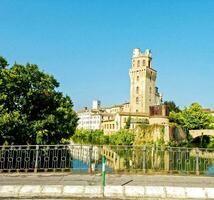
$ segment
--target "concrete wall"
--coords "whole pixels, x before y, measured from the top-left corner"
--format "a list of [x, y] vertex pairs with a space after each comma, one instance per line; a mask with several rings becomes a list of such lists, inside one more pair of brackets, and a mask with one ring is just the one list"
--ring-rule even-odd
[[53, 199], [60, 198], [62, 199], [67, 198], [81, 197], [92, 198], [103, 198], [101, 197], [124, 199], [140, 199], [144, 198], [161, 199], [214, 199], [214, 188], [179, 187], [167, 186], [105, 186], [104, 188], [101, 186], [82, 186], [60, 185], [0, 185], [0, 199], [21, 198], [36, 198], [34, 199], [43, 198], [48, 199], [55, 198]]

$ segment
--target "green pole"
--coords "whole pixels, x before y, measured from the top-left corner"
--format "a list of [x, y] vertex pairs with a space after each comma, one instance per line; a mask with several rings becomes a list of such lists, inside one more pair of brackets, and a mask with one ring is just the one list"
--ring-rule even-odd
[[106, 176], [105, 178], [106, 174], [106, 158], [103, 154], [102, 157], [102, 186], [104, 187], [106, 184]]

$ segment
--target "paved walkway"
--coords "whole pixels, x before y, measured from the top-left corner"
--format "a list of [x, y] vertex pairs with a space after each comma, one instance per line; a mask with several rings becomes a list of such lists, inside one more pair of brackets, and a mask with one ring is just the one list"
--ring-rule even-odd
[[[164, 175], [107, 175], [106, 180], [107, 185], [136, 186], [170, 186], [193, 187], [214, 187], [214, 177], [192, 176], [178, 176], [170, 175], [172, 176]], [[41, 185], [39, 184], [46, 185], [78, 185], [80, 186], [101, 185], [101, 175], [88, 175], [54, 174], [14, 174], [10, 175], [6, 174], [0, 174], [0, 185]]]

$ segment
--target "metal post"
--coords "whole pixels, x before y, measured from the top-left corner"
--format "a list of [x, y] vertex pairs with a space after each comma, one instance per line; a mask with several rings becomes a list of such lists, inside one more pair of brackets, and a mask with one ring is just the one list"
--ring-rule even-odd
[[172, 174], [173, 166], [173, 158], [174, 160], [173, 155], [172, 148], [170, 147], [168, 148], [169, 156], [169, 173]]
[[196, 175], [199, 175], [200, 174], [199, 169], [199, 151], [197, 147], [196, 152]]
[[105, 155], [102, 155], [102, 186], [104, 187], [106, 184], [106, 176], [105, 178], [106, 174], [106, 159]]
[[144, 145], [143, 148], [143, 173], [146, 173], [146, 145]]
[[153, 144], [151, 154], [151, 169], [154, 170], [155, 158], [155, 144]]
[[89, 168], [88, 166], [88, 172], [91, 173], [92, 173], [92, 155], [93, 147], [91, 146], [89, 146], [89, 160], [88, 164]]
[[36, 155], [35, 164], [34, 173], [37, 173], [38, 164], [39, 150], [39, 145], [36, 145]]

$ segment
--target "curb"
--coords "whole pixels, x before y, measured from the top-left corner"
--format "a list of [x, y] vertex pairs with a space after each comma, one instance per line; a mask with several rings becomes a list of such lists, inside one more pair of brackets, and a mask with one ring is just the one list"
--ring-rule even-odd
[[143, 198], [178, 199], [214, 199], [214, 188], [184, 187], [160, 186], [105, 186], [104, 188], [101, 186], [83, 186], [61, 185], [4, 185], [0, 187], [0, 198], [43, 198], [47, 197], [52, 198], [72, 198], [76, 197], [99, 198], [105, 197], [106, 198], [130, 199]]

